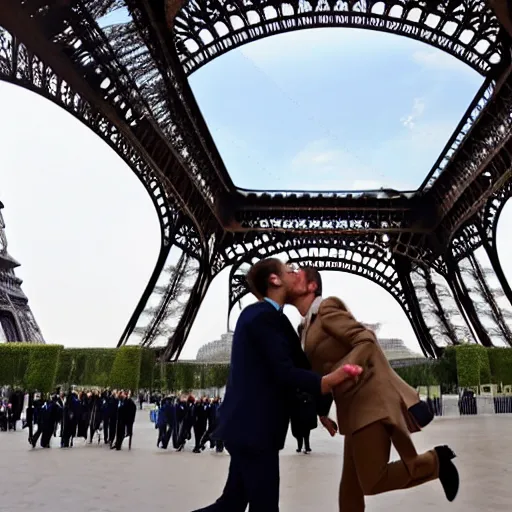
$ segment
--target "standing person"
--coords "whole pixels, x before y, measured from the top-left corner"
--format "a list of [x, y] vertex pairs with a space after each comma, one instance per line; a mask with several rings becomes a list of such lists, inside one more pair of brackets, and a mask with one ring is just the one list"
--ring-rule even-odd
[[303, 368], [309, 367], [307, 360], [301, 349], [297, 333], [281, 309], [294, 287], [298, 274], [274, 257], [257, 262], [248, 272], [247, 281], [251, 290], [261, 301], [245, 308], [239, 318], [234, 333], [229, 377], [214, 436], [223, 440], [231, 457], [228, 477], [221, 497], [213, 504], [201, 510], [205, 512], [244, 512], [248, 504], [251, 512], [279, 512], [279, 452], [284, 446], [296, 390], [301, 389], [317, 396], [330, 393], [333, 387], [349, 379], [348, 374], [341, 368], [323, 377]]
[[295, 398], [295, 404], [291, 416], [291, 431], [297, 442], [297, 453], [301, 453], [304, 448], [304, 454], [308, 454], [312, 451], [310, 444], [310, 432], [317, 427], [317, 408], [314, 398], [311, 394], [303, 392], [298, 392]]
[[[363, 372], [358, 380], [347, 382], [335, 388], [333, 394], [337, 408], [340, 433], [345, 436], [343, 467], [339, 495], [339, 511], [363, 512], [365, 508], [365, 496], [417, 486], [439, 478], [448, 500], [453, 502], [459, 489], [459, 474], [451, 460], [456, 456], [448, 446], [439, 446], [422, 454], [417, 453], [409, 433], [420, 431], [421, 402], [418, 393], [406, 383], [394, 372], [376, 339], [375, 334], [356, 320], [342, 301], [333, 297], [322, 300], [322, 283], [320, 273], [315, 268], [303, 268], [299, 273], [296, 292], [292, 302], [304, 318], [301, 331], [303, 346], [314, 370], [320, 373], [328, 372], [343, 364], [355, 364], [363, 367]], [[389, 462], [391, 444], [396, 448], [401, 460], [396, 462]], [[322, 422], [334, 436], [335, 423], [323, 417]]]
[[201, 441], [207, 429], [208, 415], [208, 405], [206, 400], [203, 396], [202, 400], [198, 399], [194, 405], [194, 422], [193, 427], [194, 431], [195, 445], [193, 452], [196, 453], [201, 453]]

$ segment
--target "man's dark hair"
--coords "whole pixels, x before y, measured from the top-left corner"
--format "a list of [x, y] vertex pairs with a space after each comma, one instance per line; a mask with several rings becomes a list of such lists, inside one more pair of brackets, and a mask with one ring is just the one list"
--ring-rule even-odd
[[277, 258], [266, 258], [258, 262], [251, 267], [246, 276], [246, 280], [249, 287], [250, 291], [260, 299], [263, 299], [267, 294], [270, 284], [269, 279], [272, 274], [280, 275], [282, 272], [282, 267], [283, 263]]
[[322, 294], [322, 280], [319, 270], [314, 267], [308, 266], [306, 267], [301, 267], [304, 272], [305, 272], [306, 276], [307, 283], [316, 283], [317, 287], [314, 293], [316, 297], [321, 296]]

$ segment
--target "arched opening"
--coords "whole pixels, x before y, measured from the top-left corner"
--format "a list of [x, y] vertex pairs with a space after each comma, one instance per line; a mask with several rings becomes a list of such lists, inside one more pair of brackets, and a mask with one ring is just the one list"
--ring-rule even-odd
[[483, 82], [483, 78], [467, 66], [444, 52], [407, 38], [366, 30], [344, 29], [316, 29], [283, 34], [248, 44], [215, 60], [190, 77], [191, 86], [218, 148], [236, 186], [249, 189], [300, 190], [361, 190], [385, 188], [415, 191], [432, 168]]
[[21, 341], [21, 337], [17, 326], [14, 318], [11, 312], [6, 310], [0, 310], [0, 343]]
[[0, 83], [0, 108], [3, 122], [0, 129], [2, 200], [5, 205], [4, 215], [10, 250], [22, 264], [17, 274], [24, 279], [23, 288], [47, 342], [78, 346], [114, 347], [147, 282], [157, 256], [160, 240], [159, 225], [149, 196], [128, 166], [96, 135], [72, 116], [39, 96], [16, 86]]
[[232, 0], [228, 6], [221, 0], [212, 5], [190, 2], [182, 2], [180, 11], [171, 15], [173, 19], [166, 19], [172, 25], [178, 54], [186, 72], [190, 73], [221, 55], [248, 43], [274, 35], [321, 27], [358, 28], [396, 34], [428, 43], [453, 55], [483, 73], [500, 60], [502, 48], [498, 37], [500, 25], [495, 15], [489, 8], [478, 3], [458, 4], [427, 4], [415, 1], [404, 4], [396, 0], [341, 2], [332, 3], [315, 1], [289, 2], [268, 2], [264, 0], [256, 4]]
[[[397, 300], [392, 300], [390, 293], [370, 279], [338, 270], [336, 271], [322, 271], [324, 282], [324, 296], [337, 295], [343, 299], [361, 321], [381, 324], [380, 335], [388, 339], [403, 339], [406, 346], [417, 353], [421, 352], [416, 336], [403, 309]], [[248, 294], [243, 296], [229, 312], [230, 279], [232, 272], [231, 267], [222, 271], [213, 281], [205, 297], [181, 355], [181, 359], [195, 359], [198, 350], [207, 343], [218, 340], [229, 331], [233, 330], [240, 312], [242, 308], [256, 300], [252, 295]], [[285, 310], [294, 325], [298, 325], [300, 316], [293, 307], [286, 307]], [[290, 256], [282, 254], [276, 254], [283, 262]]]

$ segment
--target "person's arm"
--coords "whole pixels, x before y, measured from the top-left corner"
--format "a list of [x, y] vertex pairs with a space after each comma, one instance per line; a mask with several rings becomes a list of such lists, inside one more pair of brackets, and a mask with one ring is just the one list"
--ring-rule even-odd
[[275, 379], [283, 385], [290, 388], [297, 388], [315, 395], [326, 394], [348, 377], [344, 372], [338, 371], [322, 377], [312, 371], [296, 368], [288, 352], [289, 340], [277, 329], [275, 315], [266, 311], [257, 315], [246, 327], [252, 342], [256, 344], [268, 363]]
[[316, 409], [318, 417], [323, 417], [328, 416], [330, 410], [333, 402], [333, 398], [332, 394], [327, 394], [321, 396], [317, 398], [316, 405]]
[[374, 333], [358, 322], [339, 299], [332, 297], [323, 301], [319, 309], [318, 316], [325, 332], [340, 343], [345, 345], [349, 352], [344, 358], [335, 365], [335, 369], [346, 364], [353, 364], [358, 365], [364, 368], [366, 361], [375, 348], [376, 340]]

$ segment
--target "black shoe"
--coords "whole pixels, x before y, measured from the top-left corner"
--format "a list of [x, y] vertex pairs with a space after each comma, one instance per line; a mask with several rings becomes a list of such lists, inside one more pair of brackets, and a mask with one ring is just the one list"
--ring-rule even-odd
[[434, 448], [437, 454], [439, 462], [439, 479], [444, 490], [446, 497], [449, 502], [453, 501], [457, 495], [460, 483], [459, 474], [457, 469], [452, 461], [456, 456], [454, 452], [447, 446], [439, 446]]
[[306, 453], [311, 453], [312, 451], [310, 447], [307, 448], [303, 451]]
[[301, 451], [301, 448], [297, 448], [296, 452], [299, 453], [301, 453], [302, 449]]

